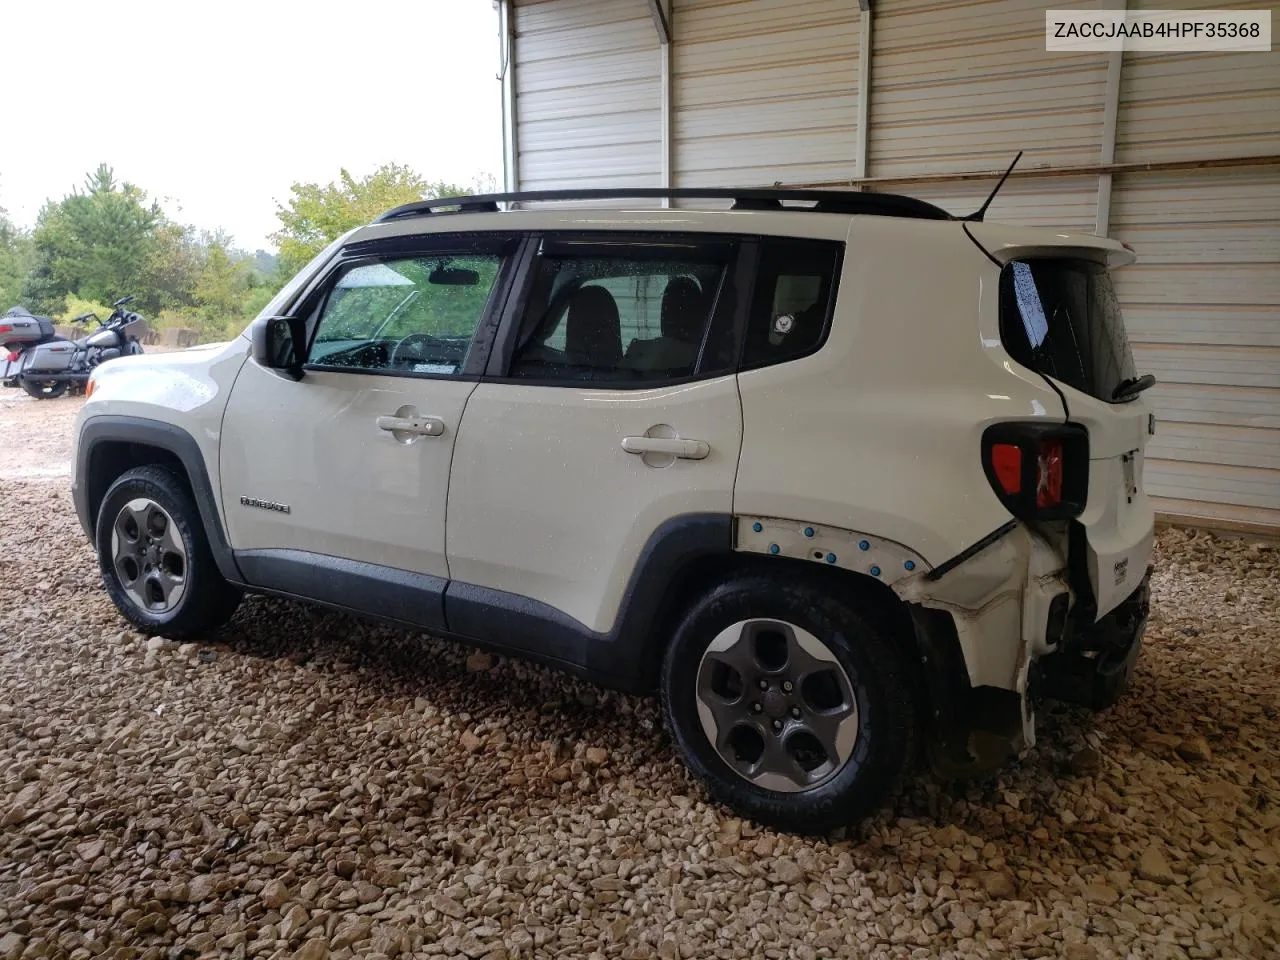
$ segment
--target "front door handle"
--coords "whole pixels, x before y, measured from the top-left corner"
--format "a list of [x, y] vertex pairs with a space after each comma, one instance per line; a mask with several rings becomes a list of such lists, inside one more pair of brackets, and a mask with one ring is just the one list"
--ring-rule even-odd
[[445, 431], [445, 425], [442, 419], [428, 416], [379, 416], [376, 420], [376, 425], [379, 429], [391, 432], [398, 440], [417, 436], [441, 436]]
[[685, 439], [675, 439], [640, 436], [630, 436], [622, 438], [622, 448], [628, 453], [640, 455], [651, 453], [685, 459], [701, 460], [709, 456], [710, 448], [706, 441]]

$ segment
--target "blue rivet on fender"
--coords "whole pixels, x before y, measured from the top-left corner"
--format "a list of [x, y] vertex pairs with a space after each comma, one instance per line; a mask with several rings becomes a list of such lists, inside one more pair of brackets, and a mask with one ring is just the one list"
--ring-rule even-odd
[[907, 560], [904, 564], [905, 570], [912, 571], [915, 567], [915, 563], [911, 560]]
[[880, 576], [881, 571], [879, 566], [873, 565], [870, 569], [870, 574], [877, 577]]
[[832, 564], [836, 563], [838, 557], [833, 553], [828, 553], [825, 559], [827, 563]]
[[776, 543], [770, 544], [769, 550], [771, 554], [778, 554], [780, 551], [780, 546]]
[[805, 536], [810, 538], [814, 536], [814, 529], [811, 527], [807, 527], [803, 530]]
[[752, 524], [752, 528], [754, 532], [761, 532], [763, 528], [761, 523], [757, 521]]
[[870, 545], [867, 540], [861, 540], [858, 545], [860, 550], [866, 551], [869, 550]]

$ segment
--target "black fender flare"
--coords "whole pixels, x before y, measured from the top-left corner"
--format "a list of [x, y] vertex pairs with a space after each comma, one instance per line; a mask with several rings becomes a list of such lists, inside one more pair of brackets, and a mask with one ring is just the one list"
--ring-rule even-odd
[[134, 444], [164, 451], [176, 459], [184, 468], [215, 561], [222, 576], [233, 583], [242, 580], [227, 538], [204, 458], [195, 439], [184, 429], [162, 421], [133, 416], [104, 414], [88, 418], [81, 425], [72, 482], [72, 497], [81, 526], [92, 542], [97, 509], [107, 485], [99, 482], [92, 472], [95, 468], [95, 452], [110, 444]]

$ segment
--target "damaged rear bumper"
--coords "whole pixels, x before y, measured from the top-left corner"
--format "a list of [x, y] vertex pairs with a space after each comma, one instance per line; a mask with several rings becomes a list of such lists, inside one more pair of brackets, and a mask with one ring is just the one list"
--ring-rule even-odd
[[1113, 703], [1126, 688], [1140, 649], [1148, 612], [1150, 570], [1133, 594], [1096, 623], [1089, 587], [1067, 569], [1065, 540], [1055, 545], [1020, 524], [987, 542], [955, 566], [894, 584], [894, 591], [909, 605], [921, 658], [925, 699], [931, 712], [930, 764], [938, 775], [949, 778], [980, 776], [999, 767], [1035, 742], [1035, 702], [1045, 696], [1101, 709]]
[[1094, 624], [1070, 628], [1056, 652], [1036, 660], [1032, 666], [1030, 693], [1034, 699], [1044, 697], [1083, 705], [1097, 711], [1112, 706], [1127, 688], [1138, 656], [1149, 615], [1151, 567], [1139, 587], [1117, 607]]

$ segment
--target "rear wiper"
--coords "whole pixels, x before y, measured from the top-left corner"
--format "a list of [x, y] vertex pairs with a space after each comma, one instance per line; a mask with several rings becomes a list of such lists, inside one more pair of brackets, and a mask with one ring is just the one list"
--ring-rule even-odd
[[1111, 399], [1115, 401], [1132, 399], [1156, 383], [1156, 378], [1149, 373], [1141, 376], [1128, 378], [1121, 382], [1114, 390]]

